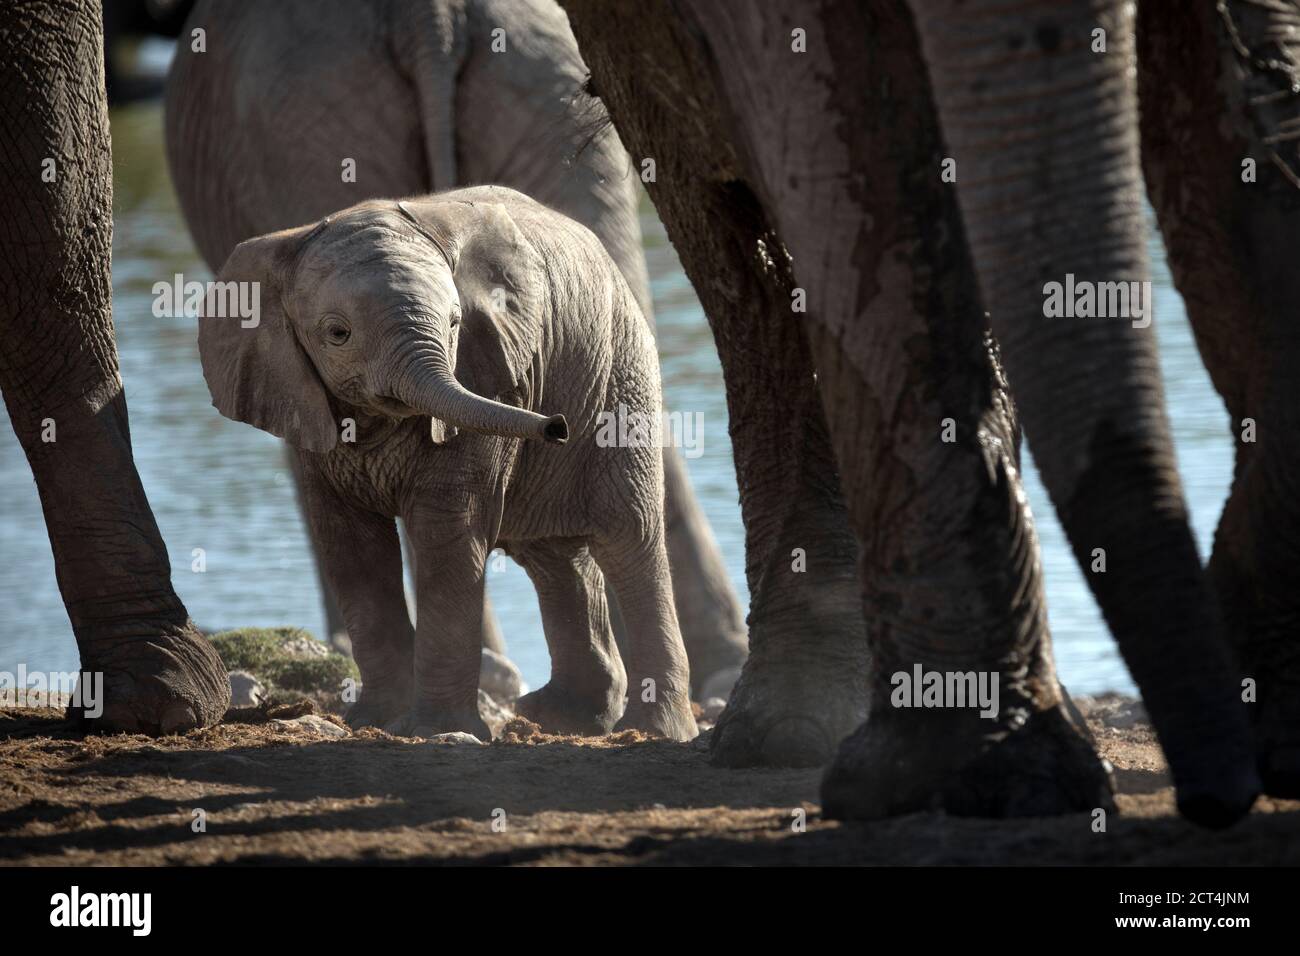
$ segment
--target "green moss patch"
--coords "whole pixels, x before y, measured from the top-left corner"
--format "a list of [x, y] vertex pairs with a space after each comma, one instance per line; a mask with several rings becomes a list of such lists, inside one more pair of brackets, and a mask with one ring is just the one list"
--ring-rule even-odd
[[213, 634], [210, 639], [228, 670], [245, 670], [256, 676], [273, 695], [276, 690], [338, 695], [343, 681], [348, 678], [360, 679], [355, 662], [320, 643], [308, 632], [299, 628], [242, 628]]

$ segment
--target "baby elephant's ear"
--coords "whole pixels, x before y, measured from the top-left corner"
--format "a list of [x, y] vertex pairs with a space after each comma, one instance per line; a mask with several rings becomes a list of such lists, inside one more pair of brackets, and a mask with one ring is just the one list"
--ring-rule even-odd
[[456, 377], [469, 389], [486, 398], [498, 398], [512, 391], [529, 369], [540, 345], [544, 315], [544, 273], [539, 255], [502, 204], [490, 202], [467, 202], [434, 199], [401, 203], [404, 213], [422, 229], [448, 257], [461, 306], [463, 323], [457, 348]]
[[310, 226], [247, 240], [235, 248], [206, 298], [199, 322], [199, 348], [204, 376], [216, 407], [223, 416], [261, 428], [305, 450], [324, 453], [335, 446], [338, 436], [324, 385], [299, 342], [283, 306], [281, 282]]

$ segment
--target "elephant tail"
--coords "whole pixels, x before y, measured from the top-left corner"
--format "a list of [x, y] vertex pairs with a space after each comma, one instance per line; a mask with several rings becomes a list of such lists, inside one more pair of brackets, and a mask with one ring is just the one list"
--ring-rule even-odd
[[425, 155], [427, 187], [430, 192], [441, 192], [460, 186], [456, 155], [456, 86], [458, 74], [468, 55], [468, 33], [466, 13], [460, 6], [447, 4], [411, 4], [402, 6], [404, 12], [394, 24], [393, 44], [412, 79], [417, 101]]

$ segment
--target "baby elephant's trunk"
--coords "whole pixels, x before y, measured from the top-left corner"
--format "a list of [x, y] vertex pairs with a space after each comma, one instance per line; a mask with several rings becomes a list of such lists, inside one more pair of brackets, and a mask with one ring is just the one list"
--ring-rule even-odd
[[410, 407], [459, 429], [498, 436], [541, 440], [563, 445], [568, 439], [567, 423], [563, 415], [545, 416], [484, 398], [465, 389], [455, 378], [442, 356], [425, 358], [399, 380], [396, 397]]

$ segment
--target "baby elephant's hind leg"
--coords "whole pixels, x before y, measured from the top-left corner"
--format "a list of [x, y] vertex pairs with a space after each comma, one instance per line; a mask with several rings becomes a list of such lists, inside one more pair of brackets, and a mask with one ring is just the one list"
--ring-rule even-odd
[[699, 734], [691, 708], [689, 667], [675, 611], [662, 525], [652, 530], [630, 530], [625, 536], [591, 542], [595, 558], [609, 580], [629, 631], [626, 668], [629, 694], [626, 710], [616, 729], [637, 729], [680, 741], [691, 740]]
[[519, 698], [514, 710], [553, 734], [603, 735], [609, 733], [622, 714], [627, 683], [610, 623], [610, 611], [604, 600], [604, 579], [584, 543], [569, 537], [510, 546], [510, 552], [532, 579], [542, 611], [542, 626], [551, 655], [551, 679], [541, 688]]
[[519, 699], [515, 710], [551, 733], [602, 735], [610, 731], [623, 712], [626, 680], [610, 624], [602, 574], [582, 541], [571, 539], [555, 539], [510, 545], [510, 554], [525, 568], [538, 593], [544, 631], [551, 658], [551, 678], [545, 686]]

